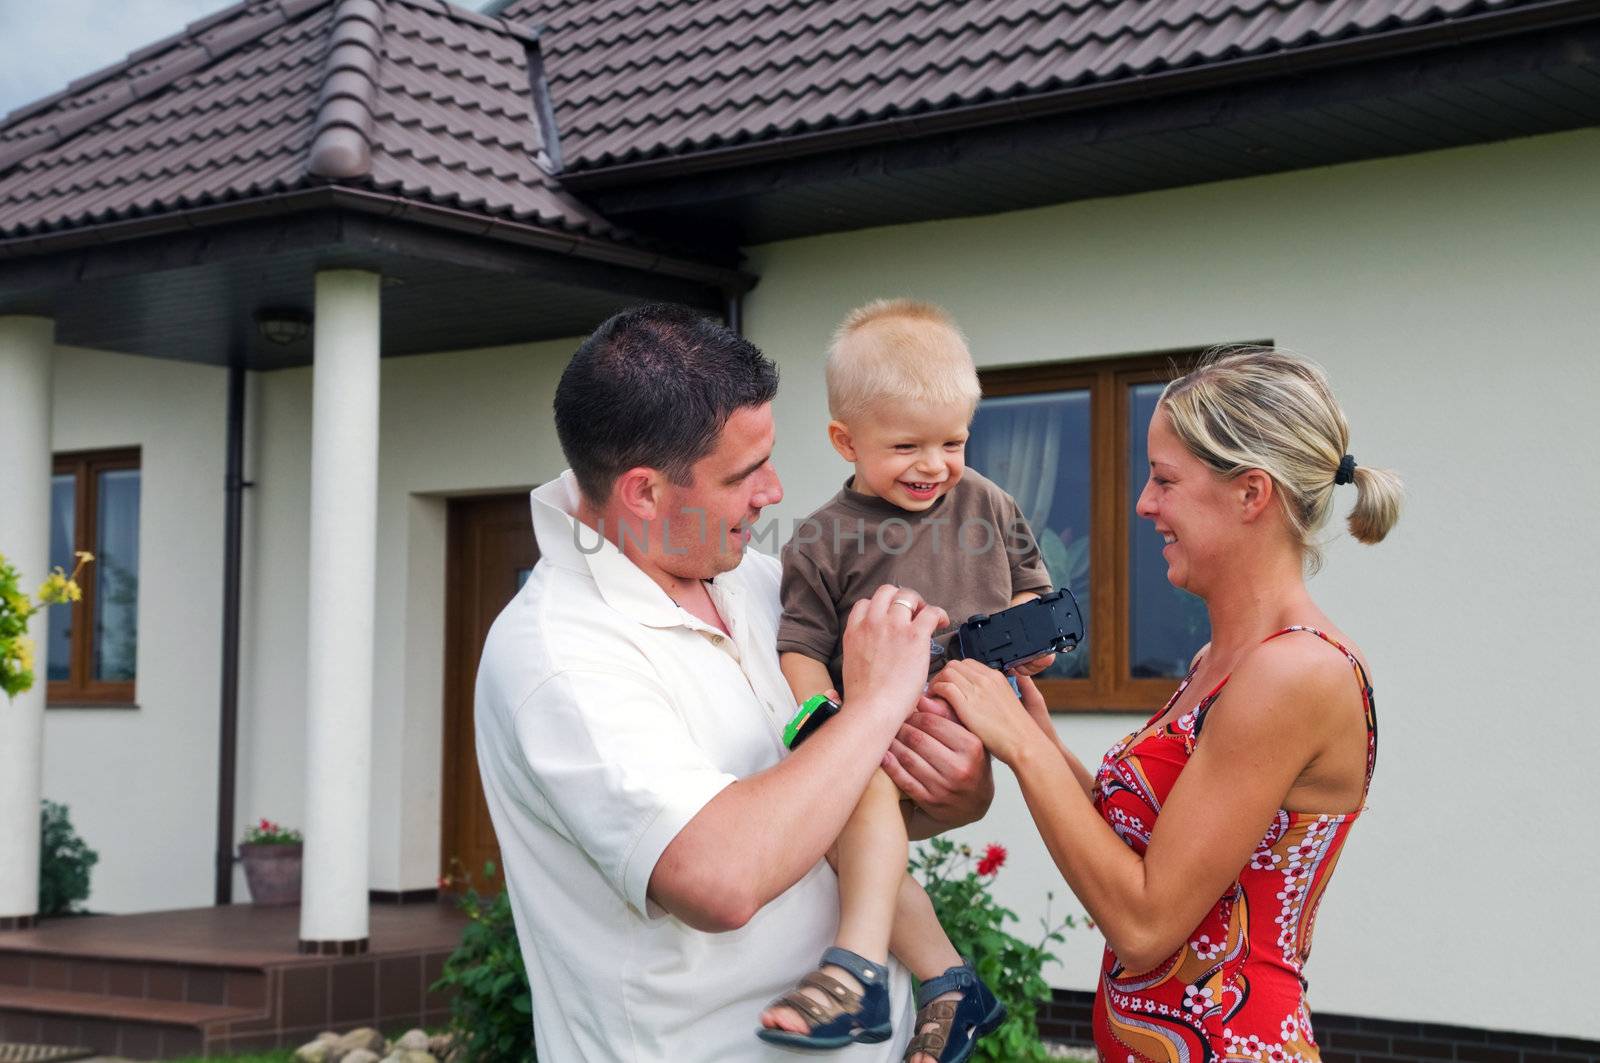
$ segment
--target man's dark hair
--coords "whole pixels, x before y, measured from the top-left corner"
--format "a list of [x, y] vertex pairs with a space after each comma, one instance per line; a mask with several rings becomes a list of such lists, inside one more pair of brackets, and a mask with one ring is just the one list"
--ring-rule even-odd
[[692, 482], [692, 466], [713, 449], [724, 424], [737, 409], [769, 403], [777, 393], [778, 368], [740, 335], [688, 308], [671, 304], [650, 304], [619, 312], [600, 325], [581, 345], [562, 374], [554, 399], [555, 424], [562, 449], [584, 496], [594, 504], [607, 500], [618, 475], [633, 467], [654, 467], [682, 486]]

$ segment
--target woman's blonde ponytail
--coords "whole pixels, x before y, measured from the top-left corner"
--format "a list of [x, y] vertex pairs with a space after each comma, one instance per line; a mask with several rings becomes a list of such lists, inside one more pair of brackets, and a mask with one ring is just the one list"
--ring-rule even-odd
[[1354, 538], [1365, 544], [1374, 544], [1383, 540], [1398, 519], [1403, 495], [1403, 485], [1400, 477], [1391, 470], [1367, 468], [1359, 465], [1355, 468], [1353, 482], [1357, 492], [1357, 500], [1348, 518], [1348, 528]]

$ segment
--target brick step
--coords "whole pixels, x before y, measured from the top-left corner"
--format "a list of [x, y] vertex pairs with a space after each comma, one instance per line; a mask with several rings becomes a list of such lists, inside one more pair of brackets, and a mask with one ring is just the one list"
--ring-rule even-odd
[[0, 1041], [81, 1046], [106, 1054], [135, 1059], [156, 1059], [204, 1052], [208, 1031], [235, 1021], [260, 1017], [263, 1008], [221, 1005], [8, 985], [0, 987]]
[[[233, 1054], [301, 1045], [323, 1030], [374, 1026], [386, 1031], [445, 1025], [449, 1017], [450, 996], [431, 990], [467, 922], [454, 908], [432, 905], [372, 906], [370, 951], [355, 956], [311, 956], [298, 953], [299, 909], [230, 905], [128, 915], [63, 919], [31, 929], [0, 932], [0, 993], [14, 994], [0, 1002], [0, 1041], [89, 1045], [105, 1053], [139, 1060]], [[53, 999], [54, 1011], [37, 1006]]]
[[268, 1005], [268, 976], [261, 966], [206, 962], [202, 960], [166, 961], [62, 953], [30, 949], [0, 948], [0, 987], [19, 986], [68, 992], [253, 1009], [258, 1012]]

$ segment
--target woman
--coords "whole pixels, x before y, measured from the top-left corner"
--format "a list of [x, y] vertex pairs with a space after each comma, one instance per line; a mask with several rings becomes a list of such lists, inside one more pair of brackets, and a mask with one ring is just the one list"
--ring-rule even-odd
[[1205, 599], [1213, 635], [1170, 700], [1145, 726], [1113, 747], [1093, 775], [1059, 742], [1038, 689], [1025, 679], [1021, 704], [1000, 674], [968, 661], [951, 663], [930, 686], [1014, 773], [1053, 859], [1108, 941], [1093, 1016], [1100, 1057], [1118, 1063], [1319, 1059], [1302, 988], [1315, 908], [1370, 783], [1377, 742], [1364, 656], [1309, 597], [1304, 575], [1320, 561], [1313, 537], [1330, 512], [1338, 486], [1353, 482], [1358, 496], [1348, 526], [1362, 543], [1380, 541], [1399, 516], [1400, 482], [1392, 473], [1358, 466], [1348, 452], [1348, 427], [1319, 367], [1274, 350], [1254, 349], [1218, 356], [1166, 387], [1148, 430], [1150, 473], [1136, 510], [1162, 534], [1169, 581]]

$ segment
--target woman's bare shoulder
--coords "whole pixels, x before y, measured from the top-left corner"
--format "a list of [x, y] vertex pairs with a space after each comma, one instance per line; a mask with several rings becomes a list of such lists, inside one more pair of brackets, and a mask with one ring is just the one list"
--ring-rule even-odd
[[1208, 731], [1229, 733], [1240, 740], [1281, 740], [1287, 737], [1310, 738], [1315, 730], [1314, 721], [1327, 716], [1322, 710], [1337, 710], [1355, 689], [1351, 662], [1337, 648], [1311, 634], [1294, 633], [1265, 642], [1241, 658], [1208, 721]]

